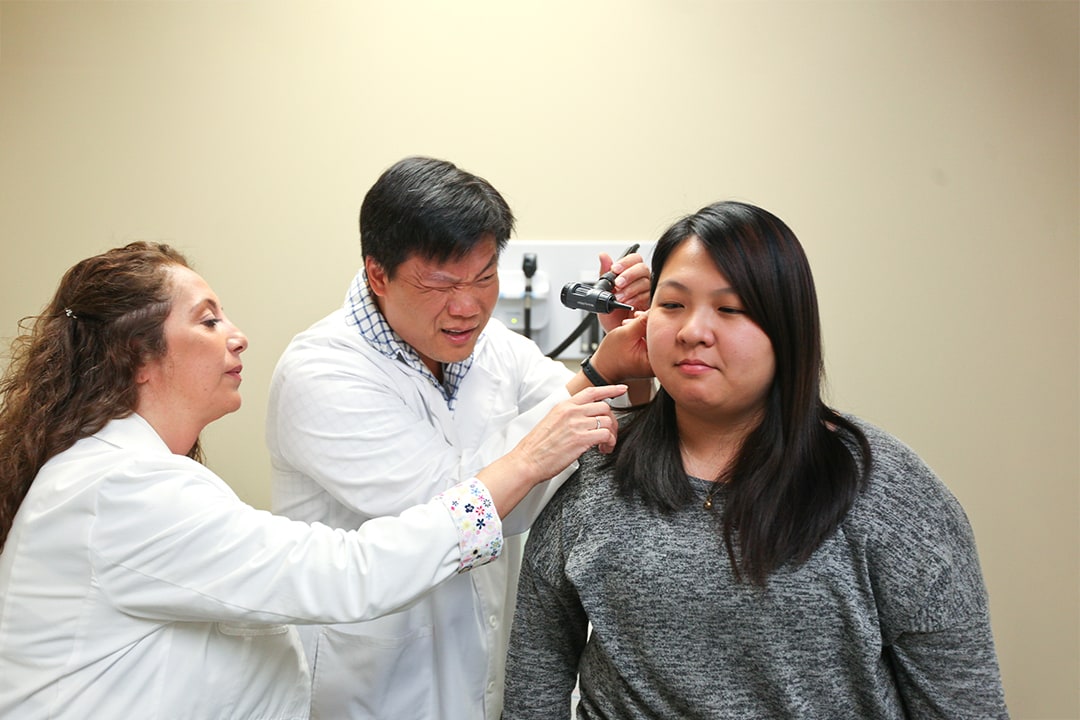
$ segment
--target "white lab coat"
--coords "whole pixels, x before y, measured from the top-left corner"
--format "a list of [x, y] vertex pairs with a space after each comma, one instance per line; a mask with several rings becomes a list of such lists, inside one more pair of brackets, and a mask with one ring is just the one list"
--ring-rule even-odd
[[[491, 320], [475, 347], [473, 364], [459, 389], [455, 412], [427, 377], [372, 348], [338, 310], [293, 339], [277, 365], [271, 385], [267, 434], [273, 469], [275, 511], [294, 518], [345, 528], [357, 527], [367, 519], [423, 501], [503, 456], [558, 402], [569, 397], [565, 385], [574, 374], [561, 364], [544, 357], [535, 344]], [[362, 718], [462, 720], [497, 719], [501, 713], [505, 652], [514, 609], [522, 538], [509, 536], [526, 531], [545, 503], [577, 464], [554, 479], [539, 486], [504, 520], [507, 548], [501, 561], [450, 580], [406, 611], [365, 623], [300, 629], [314, 671], [312, 717], [330, 720]]]
[[288, 623], [352, 621], [395, 610], [457, 572], [462, 556], [455, 521], [439, 500], [392, 518], [375, 521], [352, 533], [291, 521], [247, 506], [210, 469], [172, 452], [139, 415], [117, 420], [50, 460], [39, 473], [17, 515], [0, 560], [0, 717], [33, 720], [40, 718], [189, 718], [197, 720], [307, 718], [311, 685], [296, 631]]

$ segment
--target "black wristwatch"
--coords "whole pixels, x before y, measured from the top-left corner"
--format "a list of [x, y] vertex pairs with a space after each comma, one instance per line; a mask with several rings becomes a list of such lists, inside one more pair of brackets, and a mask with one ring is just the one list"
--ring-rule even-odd
[[591, 355], [582, 360], [581, 365], [582, 370], [587, 379], [596, 387], [611, 385], [612, 383], [603, 377], [592, 365], [590, 361]]

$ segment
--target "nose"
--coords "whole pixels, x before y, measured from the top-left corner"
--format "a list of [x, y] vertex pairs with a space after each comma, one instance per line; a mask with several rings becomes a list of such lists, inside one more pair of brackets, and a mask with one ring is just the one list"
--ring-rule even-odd
[[712, 310], [710, 308], [692, 311], [687, 317], [685, 322], [679, 330], [677, 338], [680, 342], [691, 345], [711, 345], [715, 340], [715, 333], [712, 321], [713, 321]]
[[246, 350], [249, 344], [246, 336], [239, 328], [235, 328], [229, 339], [229, 347], [232, 352], [239, 354]]
[[453, 289], [447, 306], [447, 310], [451, 316], [468, 318], [478, 315], [482, 310], [483, 304], [480, 298], [480, 294], [476, 289], [468, 287]]

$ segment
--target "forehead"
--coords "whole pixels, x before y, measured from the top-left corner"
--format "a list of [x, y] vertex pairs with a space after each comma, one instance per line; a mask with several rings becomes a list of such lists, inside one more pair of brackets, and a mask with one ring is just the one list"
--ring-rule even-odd
[[188, 311], [207, 300], [216, 304], [217, 298], [208, 284], [202, 277], [189, 268], [178, 265], [168, 265], [169, 281], [173, 304], [172, 312], [179, 312]]
[[672, 278], [678, 278], [678, 284], [685, 284], [689, 282], [730, 285], [726, 274], [718, 267], [714, 258], [702, 242], [694, 236], [690, 236], [673, 249], [661, 268], [657, 281], [658, 288], [666, 283], [677, 282]]
[[208, 288], [206, 281], [199, 275], [189, 268], [180, 265], [172, 264], [167, 266], [169, 281], [174, 296], [196, 292], [200, 289]]
[[496, 269], [498, 262], [498, 249], [494, 240], [485, 239], [479, 242], [463, 256], [441, 261], [416, 255], [410, 256], [402, 265], [402, 269], [421, 277], [432, 279], [453, 280], [467, 279], [483, 272]]

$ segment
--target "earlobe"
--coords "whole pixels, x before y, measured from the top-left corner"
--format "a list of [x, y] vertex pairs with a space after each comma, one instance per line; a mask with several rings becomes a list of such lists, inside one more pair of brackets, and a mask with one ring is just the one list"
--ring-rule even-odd
[[150, 378], [150, 372], [148, 366], [144, 363], [135, 370], [134, 377], [134, 381], [136, 385], [141, 385], [147, 383]]

